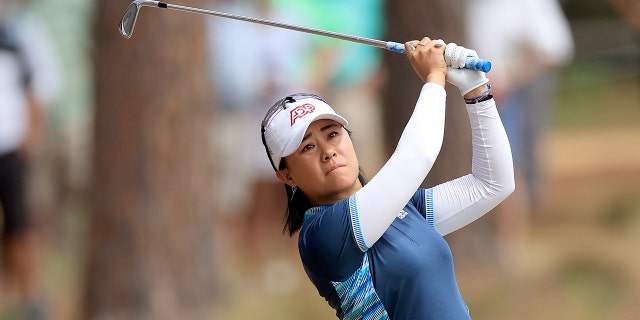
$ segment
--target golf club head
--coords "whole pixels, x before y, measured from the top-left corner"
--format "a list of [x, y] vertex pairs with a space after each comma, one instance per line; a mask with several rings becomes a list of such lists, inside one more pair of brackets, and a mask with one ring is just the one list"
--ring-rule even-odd
[[119, 29], [122, 36], [128, 39], [130, 39], [134, 30], [135, 25], [140, 9], [144, 6], [158, 6], [159, 1], [140, 0], [135, 0], [129, 5], [122, 18], [119, 25]]
[[122, 36], [128, 39], [131, 38], [139, 12], [141, 5], [138, 1], [134, 1], [129, 5], [122, 18], [119, 25], [119, 29]]

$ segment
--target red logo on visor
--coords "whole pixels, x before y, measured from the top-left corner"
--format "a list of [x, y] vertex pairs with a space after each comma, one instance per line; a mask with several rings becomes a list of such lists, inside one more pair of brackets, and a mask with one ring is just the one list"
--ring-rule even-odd
[[315, 111], [315, 107], [311, 104], [307, 103], [297, 107], [291, 110], [290, 113], [291, 126], [293, 126], [295, 122], [305, 116], [305, 115], [313, 113]]

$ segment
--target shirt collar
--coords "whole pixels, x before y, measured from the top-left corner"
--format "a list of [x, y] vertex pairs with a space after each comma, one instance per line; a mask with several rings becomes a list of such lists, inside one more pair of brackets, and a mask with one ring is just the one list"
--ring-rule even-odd
[[320, 205], [322, 206], [318, 206], [310, 208], [305, 212], [304, 217], [304, 221], [318, 213], [322, 212], [325, 209], [331, 206], [329, 205]]

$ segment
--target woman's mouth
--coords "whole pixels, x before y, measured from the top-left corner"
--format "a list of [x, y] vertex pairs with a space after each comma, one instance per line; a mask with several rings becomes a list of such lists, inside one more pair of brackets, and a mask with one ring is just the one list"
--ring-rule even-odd
[[342, 164], [337, 164], [332, 166], [331, 167], [327, 172], [326, 175], [328, 175], [335, 171], [337, 169], [346, 166]]

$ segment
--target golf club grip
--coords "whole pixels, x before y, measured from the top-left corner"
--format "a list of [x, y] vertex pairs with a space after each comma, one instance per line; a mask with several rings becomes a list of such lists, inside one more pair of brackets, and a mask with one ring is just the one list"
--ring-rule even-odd
[[[485, 72], [489, 72], [491, 68], [491, 62], [487, 60], [476, 58], [467, 58], [464, 68], [474, 70]], [[386, 43], [386, 48], [391, 51], [399, 53], [404, 54], [406, 53], [405, 49], [404, 44], [390, 41]]]

